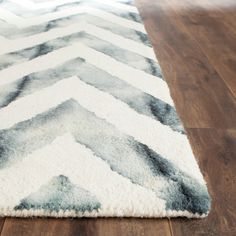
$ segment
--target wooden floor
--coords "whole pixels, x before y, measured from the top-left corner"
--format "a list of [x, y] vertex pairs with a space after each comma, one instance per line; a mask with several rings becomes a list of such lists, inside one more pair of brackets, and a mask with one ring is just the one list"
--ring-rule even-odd
[[46, 236], [95, 235], [104, 236], [175, 235], [185, 236], [194, 235], [236, 235], [236, 107], [236, 0], [137, 0], [136, 3], [139, 9], [167, 81], [169, 85], [179, 114], [185, 126], [196, 157], [207, 181], [210, 193], [213, 199], [212, 211], [208, 217], [202, 220], [171, 219], [79, 219], [75, 220], [67, 219], [63, 220], [49, 219], [16, 219], [10, 218], [0, 219], [0, 231], [2, 236], [32, 236], [39, 235]]

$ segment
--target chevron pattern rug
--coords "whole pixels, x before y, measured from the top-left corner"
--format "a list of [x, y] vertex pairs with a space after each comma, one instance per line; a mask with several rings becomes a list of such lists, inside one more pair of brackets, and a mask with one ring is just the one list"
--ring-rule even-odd
[[166, 82], [163, 77], [137, 10], [131, 2], [127, 1], [98, 0], [94, 1], [74, 0], [33, 1], [27, 0], [3, 0], [0, 4], [0, 160], [0, 215], [21, 217], [38, 216], [67, 217], [129, 216], [136, 217], [204, 217], [209, 213], [210, 200], [205, 182], [194, 157], [185, 132], [177, 114]]

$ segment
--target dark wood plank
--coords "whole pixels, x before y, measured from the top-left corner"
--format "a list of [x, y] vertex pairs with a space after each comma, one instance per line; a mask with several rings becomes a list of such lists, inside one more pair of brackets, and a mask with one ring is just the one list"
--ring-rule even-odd
[[188, 129], [189, 139], [193, 143], [195, 155], [198, 157], [199, 164], [202, 170], [205, 175], [213, 202], [212, 203], [212, 210], [207, 218], [199, 220], [175, 219], [171, 219], [171, 225], [174, 236], [191, 235], [210, 235], [214, 236], [231, 235], [236, 235], [236, 201], [235, 203], [236, 195], [236, 190], [235, 186], [236, 182], [235, 168], [236, 164], [236, 130], [198, 129]]
[[227, 25], [226, 26], [225, 32], [226, 30], [228, 34], [235, 34], [236, 30], [235, 24], [236, 20], [236, 16], [235, 12], [236, 2], [233, 0], [217, 0], [213, 1], [209, 0], [195, 0], [195, 1], [202, 12], [207, 12], [211, 17], [221, 19], [221, 24]]
[[155, 236], [171, 236], [169, 225], [167, 219], [161, 219], [157, 220], [153, 219], [146, 219], [124, 218], [125, 219], [118, 218], [114, 218], [84, 219], [20, 219], [8, 218], [5, 223], [1, 236], [58, 236], [94, 236], [92, 235], [101, 236], [127, 236], [140, 236], [144, 235]]
[[[235, 78], [236, 70], [236, 46], [235, 42], [236, 38], [236, 10], [235, 12], [236, 2], [234, 1], [227, 1], [224, 3], [223, 1], [216, 3], [210, 0], [206, 1], [197, 0], [193, 1], [189, 0], [185, 0], [183, 6], [180, 10], [176, 9], [175, 10], [181, 17], [182, 20], [187, 28], [198, 42], [200, 46], [204, 52], [207, 56], [209, 60], [221, 77], [226, 83], [231, 91], [236, 97], [236, 82]], [[169, 0], [170, 5], [178, 4], [178, 0]], [[197, 8], [194, 6], [197, 4]]]
[[0, 236], [4, 225], [5, 220], [6, 219], [2, 217], [1, 219], [0, 217]]
[[167, 0], [161, 1], [138, 0], [136, 2], [142, 17], [160, 63], [165, 77], [170, 87], [172, 96], [176, 104], [177, 110], [186, 128], [187, 127], [194, 127], [203, 128], [207, 127], [222, 128], [236, 128], [236, 102], [231, 92], [227, 87], [202, 51], [197, 42], [189, 32], [173, 10], [167, 4]]
[[[235, 182], [235, 172], [234, 174], [236, 147], [236, 130], [227, 130], [227, 128], [235, 128], [235, 118], [231, 120], [225, 120], [226, 116], [229, 114], [235, 117], [235, 99], [233, 95], [232, 84], [227, 83], [220, 72], [219, 67], [210, 60], [206, 51], [200, 45], [198, 38], [194, 38], [199, 32], [191, 30], [186, 25], [186, 18], [191, 16], [192, 12], [186, 11], [185, 2], [192, 2], [192, 11], [196, 12], [201, 16], [198, 10], [201, 6], [198, 0], [170, 1], [166, 0], [151, 2], [147, 0], [139, 0], [138, 4], [143, 17], [148, 32], [156, 50], [157, 55], [164, 72], [164, 74], [169, 85], [179, 113], [186, 127], [199, 127], [196, 129], [187, 129], [195, 154], [199, 159], [200, 166], [208, 183], [211, 195], [213, 199], [212, 210], [208, 218], [202, 220], [170, 219], [172, 235], [236, 235], [235, 221], [236, 215], [236, 205], [233, 199], [236, 199]], [[233, 35], [234, 31], [231, 18], [231, 23], [227, 30]], [[213, 49], [220, 52], [220, 43]], [[205, 127], [214, 127], [214, 129], [201, 129]], [[233, 70], [231, 75], [236, 75]], [[216, 19], [217, 10], [214, 16]], [[217, 35], [215, 39], [218, 40]], [[212, 114], [215, 118], [211, 117]]]

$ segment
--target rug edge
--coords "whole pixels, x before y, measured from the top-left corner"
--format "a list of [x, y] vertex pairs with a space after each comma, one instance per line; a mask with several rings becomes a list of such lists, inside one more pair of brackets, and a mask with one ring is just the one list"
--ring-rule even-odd
[[168, 218], [172, 217], [177, 218], [175, 217], [198, 218], [204, 218], [208, 216], [209, 212], [203, 214], [195, 213], [194, 214], [190, 212], [186, 211], [165, 211], [158, 213], [142, 214], [142, 215], [136, 212], [129, 212], [131, 213], [124, 212], [116, 213], [112, 213], [109, 211], [102, 210], [99, 212], [96, 210], [89, 212], [64, 211], [58, 211], [60, 212], [55, 211], [35, 210], [19, 210], [0, 209], [0, 217], [17, 217], [22, 218], [31, 217], [48, 218], [46, 217], [59, 218], [94, 218], [101, 217], [108, 218], [110, 217], [127, 218], [131, 217], [136, 218]]

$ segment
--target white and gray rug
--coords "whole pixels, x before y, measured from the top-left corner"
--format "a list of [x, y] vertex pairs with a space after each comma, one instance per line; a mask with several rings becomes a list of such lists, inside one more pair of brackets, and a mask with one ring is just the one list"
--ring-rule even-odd
[[127, 1], [98, 0], [94, 1], [74, 0], [32, 1], [28, 0], [2, 0], [0, 4], [0, 164], [0, 216], [18, 216], [93, 217], [102, 216], [171, 217], [183, 216], [192, 217], [204, 217], [209, 213], [210, 200], [205, 182], [194, 157], [184, 130], [177, 114], [166, 82], [163, 77], [137, 10], [131, 2]]

